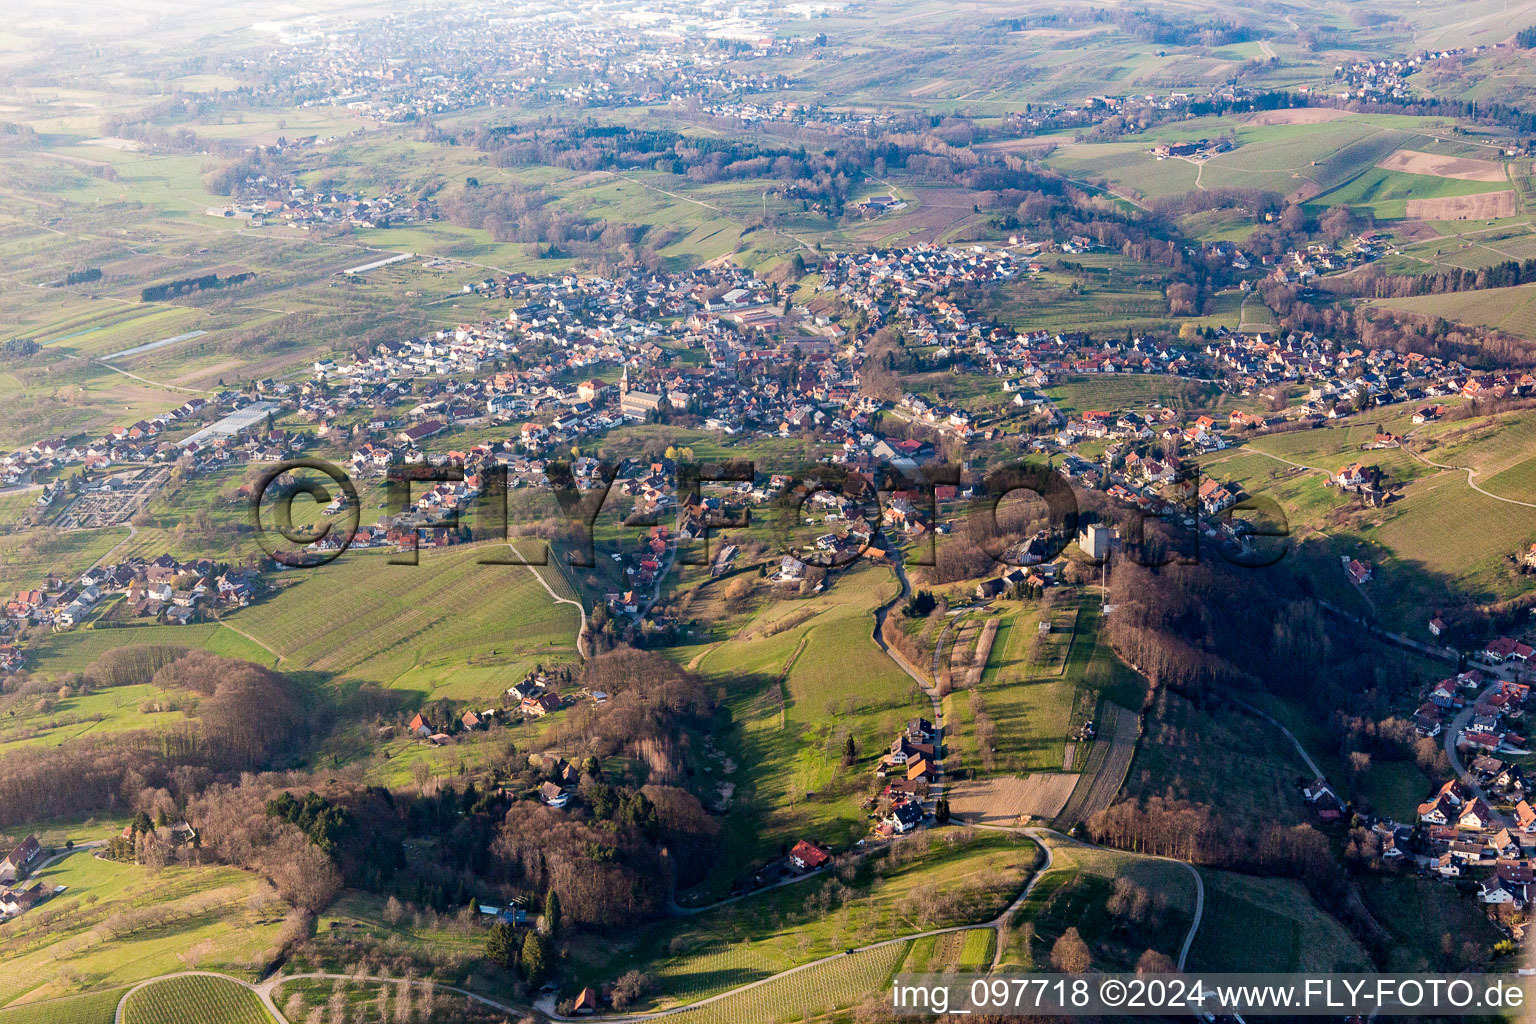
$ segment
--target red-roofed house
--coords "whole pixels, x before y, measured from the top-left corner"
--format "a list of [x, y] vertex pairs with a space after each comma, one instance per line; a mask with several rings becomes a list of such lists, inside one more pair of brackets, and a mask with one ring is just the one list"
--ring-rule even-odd
[[816, 870], [830, 861], [831, 857], [830, 852], [826, 847], [808, 840], [801, 839], [791, 850], [788, 855], [789, 862], [798, 870], [805, 871]]
[[1462, 810], [1457, 822], [1458, 827], [1470, 830], [1480, 830], [1490, 827], [1494, 821], [1493, 812], [1482, 799], [1478, 798], [1473, 800], [1471, 804]]
[[1536, 812], [1527, 801], [1522, 799], [1515, 806], [1515, 816], [1517, 825], [1521, 831], [1528, 833], [1536, 832]]
[[29, 835], [20, 845], [13, 850], [4, 860], [0, 860], [0, 882], [13, 883], [24, 879], [42, 860], [42, 849], [35, 835]]

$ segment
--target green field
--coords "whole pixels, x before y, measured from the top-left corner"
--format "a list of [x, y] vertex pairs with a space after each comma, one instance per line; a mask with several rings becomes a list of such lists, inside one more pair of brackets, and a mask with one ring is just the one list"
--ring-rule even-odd
[[1168, 324], [1168, 304], [1161, 288], [1152, 282], [1158, 273], [1152, 266], [1112, 254], [1078, 254], [1047, 267], [1045, 273], [1000, 284], [988, 290], [979, 310], [1020, 331], [1044, 330], [1051, 331], [1078, 330], [1096, 332], [1162, 328]]
[[1044, 393], [1066, 414], [1075, 415], [1092, 410], [1117, 411], [1145, 410], [1154, 405], [1182, 406], [1182, 396], [1185, 390], [1182, 382], [1164, 375], [1121, 375], [1117, 374], [1068, 378], [1045, 389]]
[[26, 530], [0, 539], [0, 592], [13, 593], [19, 589], [39, 587], [50, 572], [67, 579], [83, 572], [129, 535], [127, 527], [108, 529], [61, 532], [44, 528]]
[[1316, 196], [1308, 203], [1320, 210], [1335, 206], [1348, 206], [1358, 213], [1368, 212], [1378, 219], [1401, 219], [1406, 217], [1406, 200], [1470, 195], [1507, 190], [1507, 182], [1484, 182], [1417, 174], [1372, 167], [1340, 186]]
[[438, 697], [473, 700], [498, 695], [537, 663], [553, 664], [573, 658], [579, 616], [574, 606], [555, 603], [526, 566], [480, 565], [476, 560], [495, 554], [490, 547], [472, 546], [436, 554], [422, 552], [419, 566], [392, 565], [382, 552], [355, 552], [320, 568], [280, 580], [280, 592], [232, 615], [229, 623], [282, 655], [282, 670], [309, 669], [340, 678], [369, 681]]
[[[1536, 524], [1532, 510], [1502, 502], [1468, 488], [1464, 473], [1449, 471], [1410, 485], [1396, 515], [1389, 516], [1371, 535], [1365, 553], [1383, 562], [1389, 552], [1397, 564], [1386, 567], [1393, 572], [1367, 584], [1367, 592], [1377, 597], [1386, 596], [1399, 611], [1399, 621], [1434, 605], [1434, 594], [1449, 584], [1473, 600], [1489, 601], [1508, 596], [1522, 588], [1522, 581], [1511, 572], [1507, 556], [1528, 544]], [[1478, 524], [1475, 530], [1466, 529], [1467, 524]]]
[[272, 1018], [253, 991], [231, 980], [207, 975], [194, 975], [163, 980], [134, 992], [126, 1001], [123, 1011], [123, 1024], [206, 1024], [215, 1020], [221, 1024], [272, 1024]]
[[117, 1007], [126, 989], [112, 989], [56, 999], [19, 1004], [0, 1009], [0, 1024], [112, 1024]]
[[[1005, 615], [975, 697], [968, 691], [958, 689], [945, 700], [946, 744], [951, 753], [946, 767], [966, 767], [970, 772], [1018, 774], [1033, 771], [1059, 771], [1063, 768], [1064, 744], [1071, 727], [1092, 717], [1098, 694], [1093, 688], [1109, 681], [1113, 655], [1098, 643], [1099, 612], [1093, 598], [1087, 598], [1063, 603], [1049, 611], [1052, 633], [1038, 636], [1039, 611], [1029, 603], [1014, 607], [1010, 602], [1000, 603]], [[978, 748], [975, 724], [978, 709], [995, 723], [996, 749], [991, 767]], [[1089, 666], [1096, 664], [1105, 675], [1088, 681]]]
[[1293, 879], [1263, 878], [1201, 868], [1206, 894], [1204, 917], [1188, 959], [1190, 970], [1246, 972], [1367, 971], [1372, 967], [1370, 958], [1350, 934], [1315, 903], [1301, 884]]

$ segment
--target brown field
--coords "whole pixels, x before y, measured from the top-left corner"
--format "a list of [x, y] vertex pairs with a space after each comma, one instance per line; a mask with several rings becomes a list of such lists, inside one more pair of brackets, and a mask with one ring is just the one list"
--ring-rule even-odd
[[978, 194], [962, 188], [913, 188], [906, 189], [916, 200], [916, 206], [883, 215], [853, 230], [853, 238], [859, 242], [899, 242], [904, 245], [938, 241], [940, 237], [973, 215]]
[[1323, 123], [1350, 115], [1348, 111], [1331, 108], [1303, 108], [1258, 112], [1246, 124], [1258, 126]]
[[1441, 237], [1440, 233], [1433, 227], [1425, 223], [1412, 221], [1405, 221], [1395, 228], [1396, 233], [1406, 242], [1416, 242]]
[[1506, 181], [1506, 175], [1502, 164], [1495, 161], [1426, 153], [1407, 150], [1400, 150], [1379, 161], [1376, 166], [1383, 169], [1464, 180], [1489, 182]]
[[1009, 34], [1042, 39], [1074, 39], [1113, 30], [1106, 27], [1094, 27], [1079, 29], [1051, 28], [1027, 28]]
[[1304, 203], [1323, 191], [1322, 186], [1317, 182], [1309, 180], [1287, 197], [1292, 203]]
[[943, 78], [939, 78], [927, 84], [913, 89], [908, 92], [908, 95], [912, 97], [919, 97], [931, 94], [947, 88], [953, 84], [952, 80]]
[[1409, 219], [1430, 220], [1453, 220], [1486, 219], [1514, 216], [1517, 212], [1515, 192], [1506, 190], [1465, 196], [1456, 196], [1427, 199], [1410, 199], [1406, 201], [1406, 215]]
[[1011, 776], [961, 782], [947, 788], [952, 817], [976, 824], [1010, 825], [1023, 816], [1051, 819], [1061, 811], [1080, 777], [1076, 774], [1035, 773], [1025, 776]]
[[974, 149], [980, 152], [997, 152], [1033, 155], [1055, 149], [1059, 143], [1057, 139], [1028, 137], [1017, 139], [1004, 139], [985, 142], [974, 145]]

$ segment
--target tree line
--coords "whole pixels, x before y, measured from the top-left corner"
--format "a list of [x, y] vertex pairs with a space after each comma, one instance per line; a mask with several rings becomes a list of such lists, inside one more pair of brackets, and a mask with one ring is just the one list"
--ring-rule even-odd
[[241, 272], [222, 277], [216, 273], [174, 280], [144, 287], [141, 291], [141, 301], [148, 302], [164, 301], [177, 296], [191, 294], [195, 292], [225, 288], [241, 284], [256, 277], [253, 272]]
[[1415, 275], [1395, 275], [1383, 273], [1379, 267], [1373, 266], [1339, 281], [1339, 290], [1347, 294], [1376, 298], [1390, 298], [1441, 294], [1464, 291], [1517, 286], [1536, 281], [1536, 257], [1522, 261], [1507, 260], [1480, 268], [1453, 267]]

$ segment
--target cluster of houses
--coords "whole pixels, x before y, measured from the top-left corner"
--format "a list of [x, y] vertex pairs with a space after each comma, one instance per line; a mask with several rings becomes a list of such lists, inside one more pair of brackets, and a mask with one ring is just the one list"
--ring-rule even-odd
[[1519, 770], [1491, 757], [1482, 759], [1474, 771], [1481, 779], [1504, 781], [1504, 791], [1518, 796], [1515, 824], [1508, 824], [1498, 812], [1460, 780], [1450, 779], [1416, 810], [1423, 834], [1416, 856], [1421, 866], [1442, 878], [1455, 879], [1469, 876], [1474, 870], [1493, 867], [1493, 873], [1482, 878], [1478, 897], [1486, 904], [1512, 904], [1522, 910], [1529, 902], [1528, 886], [1533, 882], [1532, 867], [1536, 860], [1536, 814], [1524, 798], [1524, 786]]
[[[115, 465], [173, 461], [183, 453], [181, 447], [167, 439], [166, 434], [178, 426], [198, 419], [220, 403], [234, 400], [238, 396], [228, 391], [211, 399], [197, 397], [168, 412], [124, 426], [116, 426], [100, 437], [88, 439], [60, 436], [40, 440], [24, 448], [0, 455], [0, 488], [21, 486], [34, 482], [69, 466], [78, 465], [95, 472]], [[51, 486], [38, 499], [39, 506], [49, 505], [55, 496]]]
[[[1525, 781], [1519, 767], [1490, 756], [1479, 756], [1470, 769], [1481, 785], [1514, 805], [1513, 823], [1509, 821], [1461, 779], [1450, 779], [1416, 807], [1416, 824], [1403, 824], [1387, 818], [1370, 819], [1369, 826], [1383, 863], [1411, 865], [1426, 875], [1452, 881], [1479, 875], [1478, 897], [1484, 904], [1512, 904], [1517, 911], [1528, 905], [1536, 857], [1536, 812], [1527, 801]], [[1341, 821], [1347, 806], [1326, 780], [1319, 779], [1302, 790], [1319, 821], [1330, 823]]]
[[[871, 426], [879, 410], [971, 440], [997, 437], [997, 427], [978, 426], [972, 413], [909, 394], [890, 405], [860, 392], [861, 345], [827, 317], [779, 309], [769, 286], [744, 269], [726, 266], [671, 273], [631, 270], [612, 277], [566, 274], [542, 279], [510, 274], [492, 283], [519, 297], [506, 320], [464, 324], [425, 337], [388, 341], [345, 362], [319, 361], [305, 383], [259, 382], [265, 405], [228, 432], [202, 431], [176, 445], [160, 436], [170, 423], [204, 412], [210, 403], [197, 398], [167, 416], [116, 430], [97, 447], [48, 440], [7, 458], [21, 473], [75, 458], [192, 458], [194, 470], [244, 461], [278, 460], [304, 448], [302, 434], [254, 427], [264, 412], [280, 409], [313, 426], [316, 438], [350, 442], [355, 472], [383, 474], [392, 466], [459, 460], [466, 462], [466, 481], [432, 488], [405, 516], [365, 527], [352, 544], [452, 543], [452, 533], [432, 530], [475, 497], [478, 473], [491, 464], [507, 470], [510, 486], [542, 486], [545, 461], [614, 426], [671, 413], [687, 415], [709, 430], [777, 437], [811, 431], [836, 463], [851, 469], [914, 469], [933, 454], [922, 441], [881, 437]], [[1221, 377], [1239, 394], [1299, 381], [1311, 382], [1318, 415], [1332, 415], [1346, 403], [1416, 400], [1442, 394], [1527, 388], [1529, 380], [1473, 377], [1435, 357], [1341, 350], [1308, 333], [1276, 338], [1221, 329], [1197, 344], [1160, 340], [1097, 341], [1079, 334], [1022, 333], [978, 319], [945, 297], [952, 285], [999, 281], [1031, 271], [1016, 247], [924, 245], [822, 257], [822, 286], [876, 325], [898, 319], [916, 338], [970, 368], [999, 378], [1011, 404], [1058, 423], [1057, 433], [1030, 440], [1032, 450], [1070, 453], [1060, 466], [1066, 476], [1097, 474], [1100, 469], [1071, 451], [1082, 440], [1110, 439], [1124, 445], [1177, 444], [1202, 452], [1226, 447], [1224, 431], [1266, 425], [1269, 419], [1238, 412], [1186, 422], [1170, 408], [1147, 414], [1094, 411], [1069, 419], [1032, 391], [1066, 375], [1109, 372]], [[1150, 505], [1173, 463], [1134, 449], [1117, 484], [1134, 504]], [[427, 452], [428, 441], [449, 428], [520, 423], [504, 442], [476, 446], [468, 452]], [[669, 494], [644, 475], [621, 481], [644, 511], [668, 511]], [[891, 504], [882, 525], [926, 530], [920, 509]], [[817, 539], [822, 549], [864, 544], [856, 523]], [[668, 366], [664, 353], [679, 348], [702, 349], [703, 359]], [[1208, 516], [1236, 496], [1227, 488], [1201, 496]], [[605, 365], [620, 369], [617, 384], [607, 384], [594, 372]]]
[[[1476, 879], [1478, 900], [1487, 905], [1507, 905], [1520, 912], [1530, 904], [1536, 864], [1536, 808], [1532, 807], [1529, 782], [1518, 759], [1526, 753], [1524, 736], [1515, 730], [1523, 719], [1531, 687], [1524, 681], [1493, 676], [1473, 668], [1430, 685], [1412, 719], [1418, 735], [1435, 739], [1454, 729], [1447, 743], [1466, 763], [1462, 774], [1446, 781], [1417, 806], [1413, 824], [1402, 824], [1388, 819], [1368, 820], [1382, 861], [1411, 864], [1424, 874], [1450, 880]], [[1346, 805], [1325, 779], [1304, 788], [1303, 794], [1320, 822], [1339, 822], [1347, 812]], [[1513, 642], [1501, 637], [1482, 656], [1494, 663], [1514, 656]], [[1525, 923], [1500, 920], [1514, 938], [1523, 938]]]
[[919, 717], [909, 721], [877, 763], [874, 775], [884, 783], [875, 802], [881, 809], [875, 829], [876, 834], [883, 837], [906, 834], [920, 827], [925, 817], [923, 805], [929, 786], [939, 775], [937, 763], [942, 757], [936, 730], [930, 721]]
[[[1270, 278], [1282, 284], [1308, 285], [1324, 274], [1346, 271], [1374, 261], [1386, 252], [1387, 244], [1382, 236], [1373, 231], [1366, 231], [1352, 238], [1331, 242], [1312, 242], [1301, 248], [1288, 250], [1282, 255], [1265, 254], [1258, 259], [1261, 268], [1267, 269]], [[1253, 265], [1246, 256], [1240, 253], [1233, 257], [1232, 267], [1245, 270]], [[1275, 220], [1276, 214], [1266, 214], [1266, 219]]]
[[389, 192], [373, 196], [337, 189], [310, 189], [286, 178], [258, 174], [245, 177], [239, 184], [233, 203], [205, 208], [205, 215], [225, 219], [239, 219], [254, 228], [277, 222], [302, 231], [325, 225], [346, 226], [357, 229], [396, 227], [438, 219], [437, 205], [431, 198], [413, 199], [400, 192]]
[[1487, 680], [1479, 670], [1469, 670], [1440, 681], [1432, 686], [1414, 715], [1415, 728], [1425, 737], [1438, 736], [1470, 703], [1472, 711], [1459, 735], [1452, 738], [1455, 745], [1470, 752], [1489, 754], [1499, 752], [1523, 753], [1526, 739], [1511, 726], [1522, 720], [1530, 688], [1527, 683], [1508, 679]]
[[1424, 737], [1434, 737], [1444, 731], [1448, 717], [1454, 717], [1471, 703], [1473, 710], [1466, 730], [1455, 739], [1458, 745], [1490, 752], [1500, 748], [1502, 735], [1510, 737], [1509, 747], [1523, 745], [1524, 737], [1506, 732], [1507, 723], [1522, 717], [1531, 686], [1514, 680], [1496, 679], [1490, 686], [1486, 677], [1476, 669], [1469, 669], [1429, 687], [1418, 710], [1413, 713], [1413, 725]]
[[[755, 70], [752, 58], [783, 55], [809, 44], [776, 36], [772, 26], [784, 17], [782, 10], [758, 3], [712, 8], [657, 2], [633, 19], [592, 12], [555, 19], [541, 9], [507, 12], [471, 7], [434, 19], [412, 9], [370, 19], [335, 19], [320, 32], [294, 26], [283, 28], [277, 45], [236, 63], [247, 68], [254, 94], [285, 105], [342, 107], [381, 124], [405, 124], [468, 108], [502, 106], [519, 97], [531, 96], [573, 109], [592, 107], [739, 102], [746, 95], [786, 89], [793, 81], [775, 70]], [[725, 51], [716, 44], [723, 38], [748, 44], [746, 49]]]
[[44, 902], [55, 894], [55, 890], [38, 881], [29, 886], [24, 884], [31, 874], [43, 863], [45, 852], [36, 836], [30, 835], [0, 861], [0, 922], [9, 920]]
[[[1436, 737], [1448, 726], [1447, 715], [1461, 722], [1469, 701], [1472, 711], [1453, 743], [1469, 760], [1467, 781], [1451, 778], [1417, 808], [1419, 822], [1426, 831], [1432, 862], [1423, 866], [1445, 878], [1462, 878], [1474, 868], [1494, 866], [1495, 872], [1482, 881], [1478, 896], [1487, 904], [1513, 904], [1517, 910], [1528, 905], [1533, 860], [1536, 856], [1536, 812], [1528, 801], [1529, 785], [1519, 764], [1505, 758], [1524, 753], [1525, 738], [1508, 727], [1522, 718], [1530, 689], [1526, 683], [1504, 679], [1487, 680], [1482, 673], [1472, 669], [1435, 684], [1413, 718], [1420, 735]], [[1497, 810], [1499, 804], [1512, 809], [1508, 817]]]
[[1422, 50], [1409, 55], [1359, 59], [1347, 64], [1335, 65], [1333, 81], [1345, 87], [1334, 94], [1341, 100], [1355, 99], [1409, 101], [1415, 98], [1413, 89], [1408, 80], [1411, 76], [1438, 61], [1469, 55], [1481, 54], [1491, 49], [1506, 47], [1504, 42], [1430, 51]]
[[[121, 596], [121, 607], [114, 613], [126, 618], [152, 618], [172, 624], [187, 624], [208, 608], [243, 608], [260, 592], [260, 576], [253, 570], [225, 567], [206, 558], [182, 562], [167, 553], [150, 560], [135, 555], [120, 562], [92, 567], [70, 582], [55, 578], [47, 580], [43, 587], [19, 591], [3, 605], [4, 618], [0, 622], [0, 640], [26, 626], [43, 625], [58, 630], [68, 629], [97, 614], [107, 599]], [[0, 650], [0, 667], [19, 667], [24, 657], [15, 649], [8, 655], [16, 664], [6, 666], [7, 655]]]
[[407, 734], [435, 746], [442, 746], [453, 742], [456, 735], [485, 731], [495, 723], [513, 721], [517, 718], [536, 719], [556, 712], [577, 701], [590, 700], [597, 704], [605, 704], [609, 698], [605, 692], [583, 689], [567, 695], [560, 694], [543, 673], [530, 673], [520, 682], [505, 690], [502, 707], [463, 710], [456, 719], [451, 716], [447, 722], [436, 722], [425, 712], [416, 712], [404, 727]]

